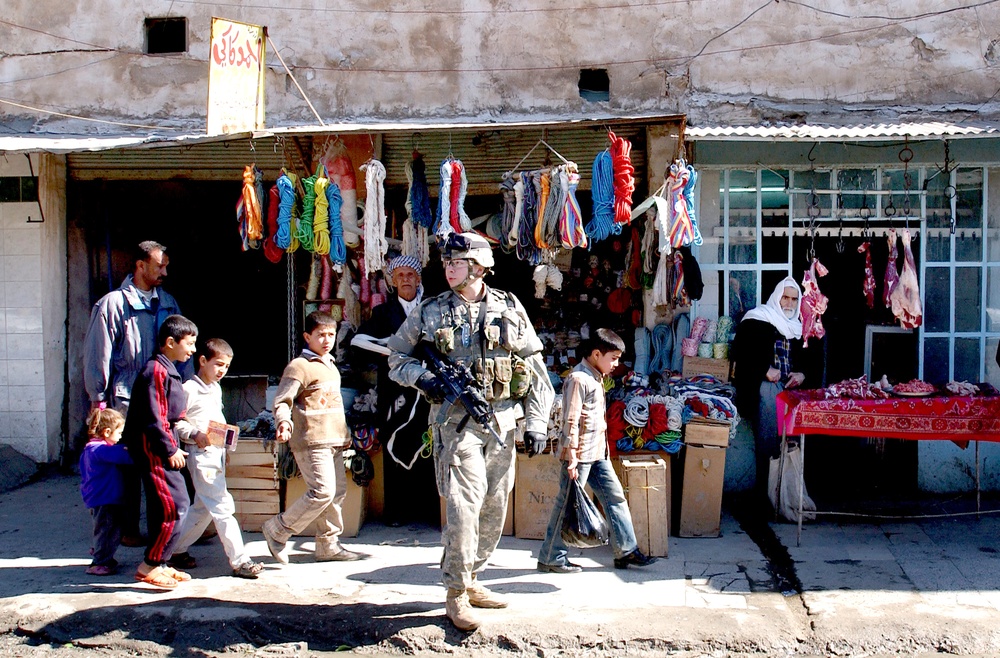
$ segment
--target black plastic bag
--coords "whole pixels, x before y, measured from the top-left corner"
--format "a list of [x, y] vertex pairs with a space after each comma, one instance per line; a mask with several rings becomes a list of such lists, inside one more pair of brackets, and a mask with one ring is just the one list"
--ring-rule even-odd
[[560, 534], [567, 546], [579, 548], [589, 548], [601, 546], [607, 544], [609, 540], [609, 531], [607, 522], [594, 503], [586, 493], [579, 480], [573, 480], [570, 486], [567, 499], [567, 505]]

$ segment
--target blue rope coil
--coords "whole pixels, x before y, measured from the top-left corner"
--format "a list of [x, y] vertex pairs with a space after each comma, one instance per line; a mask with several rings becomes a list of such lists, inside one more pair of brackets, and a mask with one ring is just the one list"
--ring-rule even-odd
[[326, 189], [326, 195], [329, 206], [330, 259], [335, 264], [346, 264], [346, 247], [343, 236], [343, 230], [341, 218], [342, 196], [338, 185], [331, 180]]
[[292, 212], [295, 201], [295, 193], [293, 185], [287, 175], [283, 174], [276, 181], [279, 193], [279, 208], [277, 222], [277, 230], [275, 238], [275, 243], [279, 248], [287, 250], [291, 243], [291, 226]]
[[585, 232], [590, 240], [589, 244], [607, 239], [611, 234], [620, 234], [622, 226], [614, 221], [614, 188], [612, 158], [610, 153], [606, 150], [598, 153], [594, 161], [592, 179], [592, 197], [593, 205], [592, 218], [585, 228]]

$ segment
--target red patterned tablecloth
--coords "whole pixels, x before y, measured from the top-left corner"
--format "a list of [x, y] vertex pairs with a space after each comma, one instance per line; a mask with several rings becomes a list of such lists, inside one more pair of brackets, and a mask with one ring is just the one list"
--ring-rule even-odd
[[1000, 442], [1000, 396], [980, 396], [970, 397], [937, 395], [921, 398], [891, 397], [883, 400], [825, 399], [823, 390], [785, 390], [778, 397], [779, 430], [783, 427], [787, 435], [806, 434], [922, 440], [949, 440], [960, 442], [971, 440], [994, 441]]

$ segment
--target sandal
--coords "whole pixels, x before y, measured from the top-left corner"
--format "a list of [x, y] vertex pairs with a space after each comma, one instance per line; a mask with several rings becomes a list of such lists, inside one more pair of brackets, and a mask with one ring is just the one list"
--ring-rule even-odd
[[164, 573], [169, 577], [179, 582], [185, 582], [191, 580], [190, 574], [177, 570], [172, 567], [168, 566], [162, 567]]
[[155, 567], [149, 573], [145, 574], [137, 571], [134, 577], [136, 581], [146, 583], [158, 588], [169, 589], [173, 589], [177, 587], [178, 581], [168, 575], [163, 567]]
[[233, 576], [241, 578], [252, 579], [257, 579], [259, 575], [263, 570], [263, 565], [258, 562], [248, 561], [233, 570]]
[[192, 569], [197, 567], [197, 560], [187, 552], [182, 553], [176, 553], [167, 561], [167, 565], [173, 568], [183, 570]]

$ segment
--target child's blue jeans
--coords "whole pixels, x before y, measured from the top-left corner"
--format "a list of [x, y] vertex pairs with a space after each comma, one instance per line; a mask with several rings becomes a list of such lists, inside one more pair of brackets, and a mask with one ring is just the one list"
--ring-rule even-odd
[[[610, 532], [611, 547], [615, 558], [620, 558], [636, 550], [637, 544], [629, 509], [620, 483], [609, 459], [603, 459], [595, 462], [582, 462], [577, 464], [578, 479], [583, 486], [590, 485], [606, 514]], [[560, 487], [538, 559], [540, 563], [550, 565], [566, 565], [568, 561], [568, 549], [561, 537], [561, 532], [571, 480], [565, 466], [566, 462], [562, 462], [560, 473]]]

